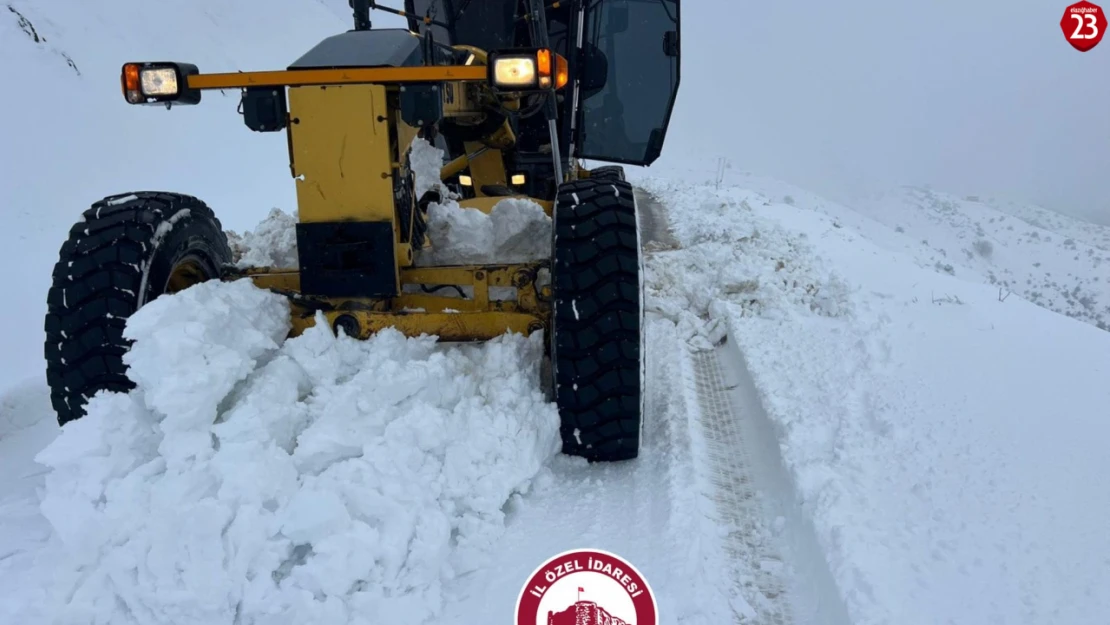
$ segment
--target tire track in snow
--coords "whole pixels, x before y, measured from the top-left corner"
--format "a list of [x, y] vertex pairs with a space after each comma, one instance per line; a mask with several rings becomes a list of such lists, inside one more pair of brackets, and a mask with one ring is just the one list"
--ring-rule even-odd
[[758, 615], [758, 622], [779, 625], [789, 625], [794, 622], [788, 586], [784, 577], [785, 568], [784, 559], [767, 522], [775, 523], [763, 508], [761, 496], [758, 492], [743, 419], [730, 397], [730, 392], [738, 387], [736, 382], [727, 379], [718, 351], [702, 351], [692, 355], [699, 409], [697, 419], [705, 439], [706, 461], [704, 467], [713, 486], [718, 524], [727, 531], [723, 545], [731, 563], [735, 590], [745, 598]]
[[[736, 455], [742, 460], [748, 488], [755, 496], [749, 505], [754, 523], [750, 528], [751, 534], [738, 538], [754, 545], [755, 553], [765, 549], [765, 556], [781, 556], [778, 566], [773, 559], [755, 561], [757, 570], [770, 566], [763, 574], [775, 574], [774, 569], [781, 568], [776, 580], [784, 592], [776, 597], [777, 604], [787, 609], [793, 625], [850, 625], [849, 616], [809, 517], [801, 508], [795, 496], [794, 483], [783, 463], [778, 438], [750, 372], [746, 360], [737, 343], [726, 339], [725, 343], [703, 357], [711, 362], [719, 381], [716, 391], [728, 402], [732, 417], [725, 425], [726, 432], [721, 439], [731, 441], [719, 448], [726, 462]], [[763, 583], [774, 589], [775, 583], [764, 578]]]
[[[786, 576], [787, 567], [776, 537], [768, 528], [769, 524], [782, 525], [769, 517], [763, 508], [752, 469], [753, 465], [745, 435], [745, 422], [731, 393], [739, 386], [723, 365], [718, 350], [679, 355], [693, 371], [693, 389], [695, 397], [689, 403], [693, 412], [691, 425], [701, 436], [705, 458], [694, 460], [710, 487], [716, 524], [725, 530], [723, 544], [732, 590], [732, 604], [735, 623], [757, 622], [778, 625], [793, 625], [792, 594]], [[679, 248], [679, 243], [669, 229], [665, 208], [657, 198], [637, 187], [636, 196], [645, 252]]]
[[677, 249], [680, 245], [671, 232], [667, 220], [665, 210], [659, 200], [653, 194], [634, 186], [634, 193], [638, 208], [637, 215], [639, 219], [642, 238], [642, 245], [646, 254], [661, 249]]

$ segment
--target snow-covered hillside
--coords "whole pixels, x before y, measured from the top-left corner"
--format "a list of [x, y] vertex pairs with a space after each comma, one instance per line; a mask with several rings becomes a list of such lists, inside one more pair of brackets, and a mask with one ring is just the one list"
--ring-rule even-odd
[[322, 38], [348, 28], [349, 21], [315, 0], [152, 2], [138, 0], [56, 1], [6, 0], [0, 4], [0, 78], [6, 86], [0, 102], [0, 115], [6, 121], [0, 135], [0, 227], [9, 271], [0, 340], [5, 352], [21, 357], [0, 361], [0, 389], [44, 374], [42, 328], [51, 269], [69, 229], [91, 203], [111, 194], [150, 189], [193, 193], [211, 204], [225, 226], [241, 229], [254, 225], [273, 207], [289, 207], [296, 194], [289, 174], [286, 142], [283, 135], [251, 133], [237, 112], [238, 93], [207, 93], [201, 106], [166, 109], [126, 105], [121, 94], [119, 74], [123, 63], [138, 60], [169, 60], [195, 62], [204, 72], [283, 68]]
[[1010, 291], [1034, 303], [1110, 331], [1110, 228], [1079, 221], [1043, 210], [1011, 203], [999, 203], [974, 196], [959, 198], [929, 189], [907, 188], [896, 194], [890, 194], [854, 204], [865, 214], [900, 233], [913, 233], [932, 254], [935, 267], [958, 276], [958, 267], [1001, 288], [1005, 298]]
[[1075, 219], [1034, 205], [988, 197], [972, 196], [958, 197], [931, 188], [903, 187], [884, 193], [871, 193], [847, 203], [834, 201], [780, 180], [732, 169], [725, 158], [714, 164], [704, 160], [705, 167], [682, 172], [687, 180], [704, 181], [714, 187], [735, 185], [760, 192], [777, 203], [806, 207], [832, 218], [837, 225], [850, 227], [889, 248], [909, 254], [918, 265], [965, 280], [996, 285], [997, 295], [1004, 299], [1016, 295], [1049, 309], [1110, 331], [1110, 227]]

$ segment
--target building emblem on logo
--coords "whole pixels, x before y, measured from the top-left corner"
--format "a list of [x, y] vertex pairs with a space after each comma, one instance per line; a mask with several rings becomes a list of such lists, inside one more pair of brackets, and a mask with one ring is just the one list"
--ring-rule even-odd
[[537, 568], [523, 586], [517, 601], [515, 625], [658, 625], [657, 606], [652, 592], [645, 578], [633, 565], [614, 554], [598, 550], [573, 550], [556, 555]]

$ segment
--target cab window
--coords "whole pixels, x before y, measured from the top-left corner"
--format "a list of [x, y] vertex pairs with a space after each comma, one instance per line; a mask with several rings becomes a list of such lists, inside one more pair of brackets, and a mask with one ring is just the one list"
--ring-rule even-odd
[[581, 156], [589, 159], [646, 165], [654, 161], [660, 154], [678, 84], [678, 8], [676, 0], [595, 0], [590, 3], [585, 26], [588, 47], [603, 57], [607, 66], [603, 88], [582, 94], [582, 139]]

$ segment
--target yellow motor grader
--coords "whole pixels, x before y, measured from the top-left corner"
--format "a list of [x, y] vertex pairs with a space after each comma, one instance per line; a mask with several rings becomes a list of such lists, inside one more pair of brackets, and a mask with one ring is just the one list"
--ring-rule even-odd
[[[126, 103], [137, 105], [197, 105], [207, 90], [239, 90], [244, 125], [256, 132], [285, 132], [297, 197], [297, 266], [240, 269], [235, 264], [221, 223], [201, 199], [174, 192], [127, 192], [105, 197], [86, 210], [61, 248], [48, 297], [45, 350], [52, 401], [61, 425], [82, 416], [87, 399], [100, 390], [125, 392], [133, 388], [122, 358], [131, 345], [122, 335], [127, 318], [147, 302], [206, 280], [247, 280], [290, 298], [293, 336], [314, 324], [318, 312], [338, 331], [362, 340], [389, 326], [411, 336], [434, 335], [445, 341], [484, 341], [505, 333], [546, 332], [552, 394], [560, 412], [563, 452], [600, 462], [636, 458], [642, 435], [644, 366], [642, 261], [635, 198], [619, 164], [585, 170], [583, 160], [644, 166], [659, 157], [679, 85], [679, 0], [407, 0], [403, 10], [352, 0], [354, 29], [326, 38], [283, 70], [205, 74], [186, 62], [135, 62], [122, 65], [121, 86]], [[553, 222], [551, 258], [516, 264], [416, 266], [413, 256], [429, 246], [428, 207], [445, 199], [434, 189], [418, 197], [409, 152], [416, 137], [434, 144], [445, 152], [439, 189], [453, 189], [462, 206], [488, 212], [505, 198], [527, 198], [543, 207]], [[373, 9], [402, 16], [408, 28], [371, 28]], [[491, 297], [491, 291], [515, 293], [513, 297]]]

